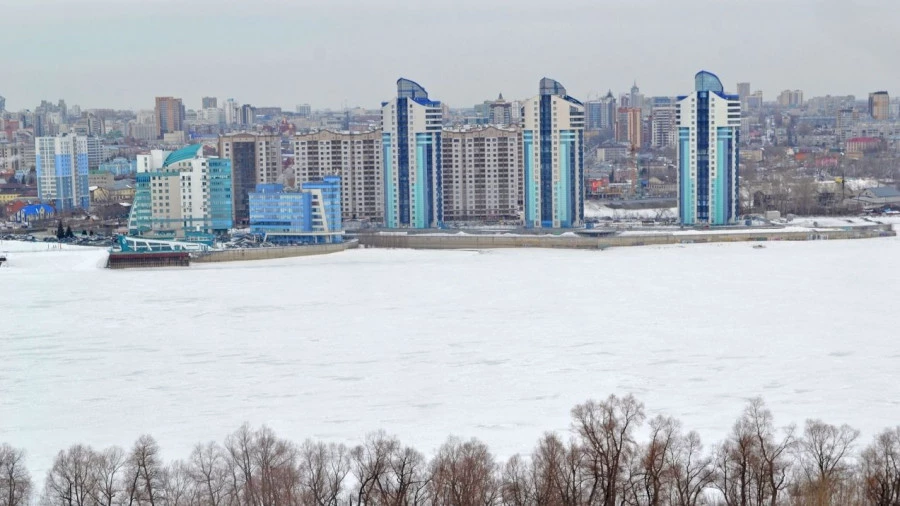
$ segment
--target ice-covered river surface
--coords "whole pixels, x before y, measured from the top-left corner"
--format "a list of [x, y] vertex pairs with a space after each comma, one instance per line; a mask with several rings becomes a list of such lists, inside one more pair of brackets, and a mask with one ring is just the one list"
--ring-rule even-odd
[[763, 250], [746, 243], [629, 248], [601, 251], [513, 250], [463, 251], [357, 250], [327, 256], [224, 264], [200, 264], [184, 269], [110, 271], [100, 268], [106, 252], [95, 250], [20, 252], [14, 243], [0, 244], [10, 255], [10, 266], [0, 268], [3, 303], [0, 319], [0, 440], [28, 449], [30, 467], [42, 474], [57, 451], [75, 442], [128, 447], [143, 432], [156, 436], [167, 458], [185, 458], [196, 441], [222, 440], [244, 422], [270, 425], [278, 434], [298, 441], [308, 437], [355, 444], [368, 432], [381, 428], [430, 455], [450, 434], [484, 439], [499, 457], [529, 452], [544, 430], [567, 431], [570, 407], [587, 399], [632, 393], [646, 404], [648, 412], [675, 415], [711, 443], [724, 437], [750, 396], [763, 396], [781, 425], [816, 417], [861, 428], [866, 442], [881, 428], [900, 423], [900, 342], [897, 321], [900, 239], [767, 244]]

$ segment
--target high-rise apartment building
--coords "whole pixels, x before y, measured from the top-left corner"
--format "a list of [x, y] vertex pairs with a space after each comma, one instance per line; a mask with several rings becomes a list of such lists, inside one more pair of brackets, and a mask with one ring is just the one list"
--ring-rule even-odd
[[868, 103], [868, 111], [870, 116], [875, 120], [883, 121], [890, 119], [890, 101], [888, 91], [877, 91], [869, 94]]
[[601, 130], [601, 120], [602, 102], [598, 100], [589, 100], [584, 103], [585, 107], [585, 130]]
[[737, 84], [737, 93], [739, 97], [741, 104], [742, 109], [747, 109], [747, 100], [751, 94], [751, 84], [748, 82], [741, 82]]
[[307, 117], [311, 116], [311, 108], [310, 104], [301, 104], [296, 106], [296, 112], [299, 116], [303, 117]]
[[383, 156], [385, 191], [385, 225], [390, 228], [402, 227], [417, 228], [438, 227], [443, 221], [441, 175], [441, 135], [443, 119], [443, 109], [441, 103], [430, 99], [426, 90], [414, 81], [402, 78], [397, 81], [397, 97], [382, 104]]
[[201, 109], [205, 110], [208, 109], [213, 109], [217, 108], [217, 97], [202, 97], [202, 105]]
[[538, 95], [524, 102], [523, 113], [524, 214], [526, 227], [564, 228], [580, 226], [583, 222], [584, 212], [583, 140], [584, 120], [584, 105], [579, 101], [567, 95], [565, 88], [557, 81], [544, 77], [540, 82]]
[[650, 142], [652, 148], [657, 149], [674, 147], [675, 141], [676, 107], [674, 104], [666, 104], [652, 107], [650, 121], [650, 133], [651, 137]]
[[74, 210], [78, 208], [86, 209], [90, 208], [89, 175], [92, 157], [99, 165], [100, 140], [92, 137], [65, 134], [53, 137], [35, 137], [35, 164], [39, 199], [45, 202], [52, 204], [58, 212]]
[[740, 118], [740, 100], [738, 96], [726, 94], [720, 80], [712, 73], [702, 71], [695, 75], [695, 92], [678, 98], [677, 112], [678, 138], [677, 149], [678, 171], [678, 208], [680, 222], [685, 225], [726, 225], [736, 222], [739, 211], [738, 161]]
[[196, 144], [174, 151], [153, 150], [148, 154], [137, 155], [137, 169], [135, 195], [128, 223], [129, 235], [183, 238], [198, 235], [206, 235], [225, 232], [233, 226], [232, 205], [231, 162], [229, 159], [203, 156], [202, 145]]
[[249, 223], [249, 193], [253, 192], [257, 184], [275, 183], [282, 174], [281, 135], [264, 135], [252, 133], [237, 133], [219, 136], [218, 145], [218, 152], [221, 157], [231, 161], [232, 171], [233, 221], [236, 225], [245, 226]]
[[183, 131], [183, 124], [185, 113], [181, 98], [165, 97], [156, 97], [155, 114], [157, 133], [157, 137], [161, 138], [167, 133]]
[[459, 130], [444, 130], [442, 137], [442, 181], [444, 218], [447, 222], [500, 221], [522, 221], [522, 132], [517, 129], [504, 129], [491, 126], [486, 128]]
[[635, 82], [630, 90], [629, 95], [629, 102], [628, 107], [636, 109], [642, 109], [644, 105], [644, 96], [640, 92], [638, 87]]
[[641, 109], [626, 107], [620, 107], [617, 111], [615, 133], [615, 141], [630, 144], [632, 150], [639, 149], [643, 144], [643, 134], [641, 113]]
[[615, 128], [617, 105], [616, 99], [609, 89], [607, 95], [600, 99], [601, 106], [600, 113], [600, 128], [603, 129], [614, 130]]
[[385, 172], [382, 163], [382, 130], [375, 130], [363, 133], [339, 133], [328, 131], [320, 131], [315, 133], [295, 136], [293, 141], [294, 163], [294, 173], [297, 185], [322, 180], [329, 176], [340, 176], [343, 221], [357, 221], [380, 225], [385, 223], [384, 176]]

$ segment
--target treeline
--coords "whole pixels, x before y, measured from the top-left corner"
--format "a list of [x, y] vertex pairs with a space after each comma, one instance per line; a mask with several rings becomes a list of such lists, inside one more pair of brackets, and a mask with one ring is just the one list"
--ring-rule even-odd
[[[430, 458], [381, 431], [368, 435], [363, 443], [354, 447], [308, 440], [299, 444], [278, 437], [271, 429], [243, 426], [220, 443], [197, 444], [186, 460], [163, 462], [157, 442], [149, 435], [141, 436], [128, 451], [115, 447], [99, 450], [80, 444], [59, 452], [39, 489], [25, 468], [24, 452], [5, 444], [0, 447], [0, 506], [24, 506], [33, 502], [45, 506], [305, 506], [369, 505], [388, 506], [582, 506], [696, 506], [700, 505], [755, 506], [799, 505], [820, 506], [900, 506], [900, 426], [880, 432], [865, 448], [858, 448], [859, 431], [847, 426], [837, 426], [809, 419], [801, 430], [792, 426], [777, 429], [772, 415], [760, 399], [751, 400], [724, 441], [705, 451], [697, 432], [684, 430], [678, 420], [660, 415], [646, 422], [644, 406], [631, 396], [612, 396], [602, 401], [589, 401], [571, 410], [571, 431], [566, 434], [545, 433], [528, 456], [514, 456], [501, 463], [481, 441], [449, 438]], [[636, 441], [637, 433], [647, 434], [643, 441]]]

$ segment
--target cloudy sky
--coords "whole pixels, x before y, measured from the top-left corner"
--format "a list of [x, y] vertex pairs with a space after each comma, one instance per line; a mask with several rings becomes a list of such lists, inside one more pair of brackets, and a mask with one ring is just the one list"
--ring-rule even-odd
[[900, 2], [895, 0], [241, 0], [0, 0], [2, 63], [0, 94], [7, 98], [7, 110], [32, 109], [41, 99], [64, 100], [83, 107], [152, 108], [154, 95], [182, 96], [188, 108], [199, 107], [201, 96], [232, 97], [245, 104], [292, 108], [299, 103], [310, 103], [315, 108], [354, 106], [374, 107], [394, 94], [394, 83], [400, 75], [419, 81], [433, 97], [454, 106], [470, 105], [503, 93], [508, 99], [535, 95], [540, 77], [553, 77], [565, 85], [570, 95], [583, 99], [611, 88], [615, 93], [627, 90], [634, 79], [646, 95], [673, 95], [691, 90], [693, 73], [702, 68], [716, 72], [730, 91], [738, 81], [749, 81], [771, 99], [784, 88], [803, 89], [807, 97], [829, 93], [863, 95], [878, 88], [900, 93], [896, 48], [900, 45]]

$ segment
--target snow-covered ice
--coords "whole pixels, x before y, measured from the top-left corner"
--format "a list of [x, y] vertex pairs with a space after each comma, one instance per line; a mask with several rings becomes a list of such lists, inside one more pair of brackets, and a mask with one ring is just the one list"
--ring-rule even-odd
[[899, 238], [850, 241], [770, 242], [761, 250], [746, 243], [624, 248], [603, 251], [521, 250], [464, 251], [356, 250], [325, 256], [224, 264], [199, 264], [186, 269], [108, 270], [100, 268], [107, 253], [92, 249], [28, 252], [4, 242], [0, 249], [10, 251], [10, 266], [0, 268], [3, 303], [0, 337], [0, 440], [27, 449], [31, 469], [40, 478], [57, 451], [75, 442], [129, 447], [140, 434], [152, 433], [168, 458], [185, 458], [194, 442], [222, 439], [245, 421], [272, 426], [278, 434], [298, 441], [310, 437], [355, 444], [369, 431], [382, 428], [429, 454], [450, 434], [483, 438], [500, 457], [530, 450], [543, 431], [567, 429], [570, 407], [589, 398], [632, 393], [645, 402], [650, 414], [671, 413], [712, 443], [725, 436], [749, 397], [763, 395], [781, 425], [814, 417], [862, 428], [866, 440], [883, 427], [900, 423], [899, 344], [897, 322]]

